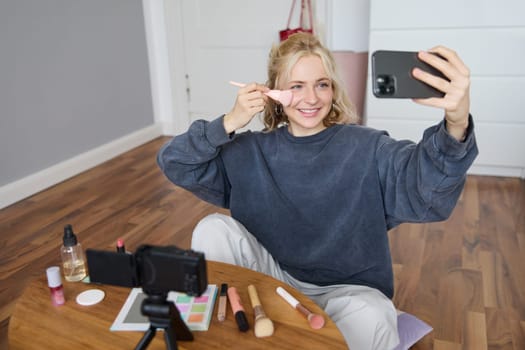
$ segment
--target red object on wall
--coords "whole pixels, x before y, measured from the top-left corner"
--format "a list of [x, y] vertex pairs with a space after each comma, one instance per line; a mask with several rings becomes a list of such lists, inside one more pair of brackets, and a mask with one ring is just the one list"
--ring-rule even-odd
[[[301, 0], [300, 16], [300, 20], [299, 27], [291, 29], [290, 26], [291, 19], [294, 12], [294, 8], [297, 0], [293, 0], [288, 19], [286, 29], [279, 31], [280, 41], [283, 41], [293, 34], [300, 32], [307, 32], [313, 34], [313, 20], [311, 2], [310, 0]], [[304, 26], [304, 17], [307, 12], [308, 16], [309, 22], [309, 27]]]

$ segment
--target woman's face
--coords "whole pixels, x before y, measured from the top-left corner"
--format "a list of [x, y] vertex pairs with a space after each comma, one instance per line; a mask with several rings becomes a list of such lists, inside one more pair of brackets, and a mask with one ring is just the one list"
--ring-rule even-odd
[[330, 111], [332, 107], [333, 92], [331, 79], [329, 78], [319, 57], [314, 55], [301, 57], [292, 69], [289, 81], [285, 84], [285, 88], [293, 91], [293, 99], [291, 105], [283, 109], [289, 120], [289, 132], [295, 136], [307, 136], [315, 134], [325, 129], [323, 121]]

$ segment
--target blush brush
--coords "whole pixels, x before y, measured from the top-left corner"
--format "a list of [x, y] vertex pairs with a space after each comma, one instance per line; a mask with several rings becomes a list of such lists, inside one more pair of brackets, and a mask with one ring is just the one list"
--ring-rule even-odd
[[[265, 95], [266, 95], [274, 100], [279, 102], [285, 107], [289, 106], [291, 103], [293, 99], [293, 94], [291, 90], [271, 90], [265, 93]], [[239, 87], [244, 87], [247, 85], [242, 83], [232, 81], [228, 82], [232, 85]]]
[[323, 327], [325, 323], [323, 316], [313, 313], [304, 306], [296, 299], [282, 287], [277, 287], [276, 291], [278, 295], [279, 295], [294, 308], [298, 311], [307, 319], [309, 324], [311, 328], [315, 329], [319, 329]]

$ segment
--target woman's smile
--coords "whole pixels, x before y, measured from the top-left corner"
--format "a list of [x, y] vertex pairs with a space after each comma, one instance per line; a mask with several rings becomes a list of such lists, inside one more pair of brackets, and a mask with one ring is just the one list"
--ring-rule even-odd
[[297, 136], [306, 136], [318, 133], [326, 128], [323, 121], [330, 111], [333, 97], [333, 91], [331, 81], [328, 77], [321, 59], [317, 56], [311, 55], [300, 58], [291, 70], [290, 79], [286, 87], [293, 91], [293, 99], [292, 104], [284, 109], [289, 121], [289, 130], [292, 135]]

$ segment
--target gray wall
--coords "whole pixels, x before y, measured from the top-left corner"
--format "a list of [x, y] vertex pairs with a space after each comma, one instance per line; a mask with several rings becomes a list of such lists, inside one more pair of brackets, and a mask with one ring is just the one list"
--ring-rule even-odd
[[142, 0], [1, 0], [0, 5], [0, 186], [4, 185], [56, 164], [154, 123], [142, 4]]

